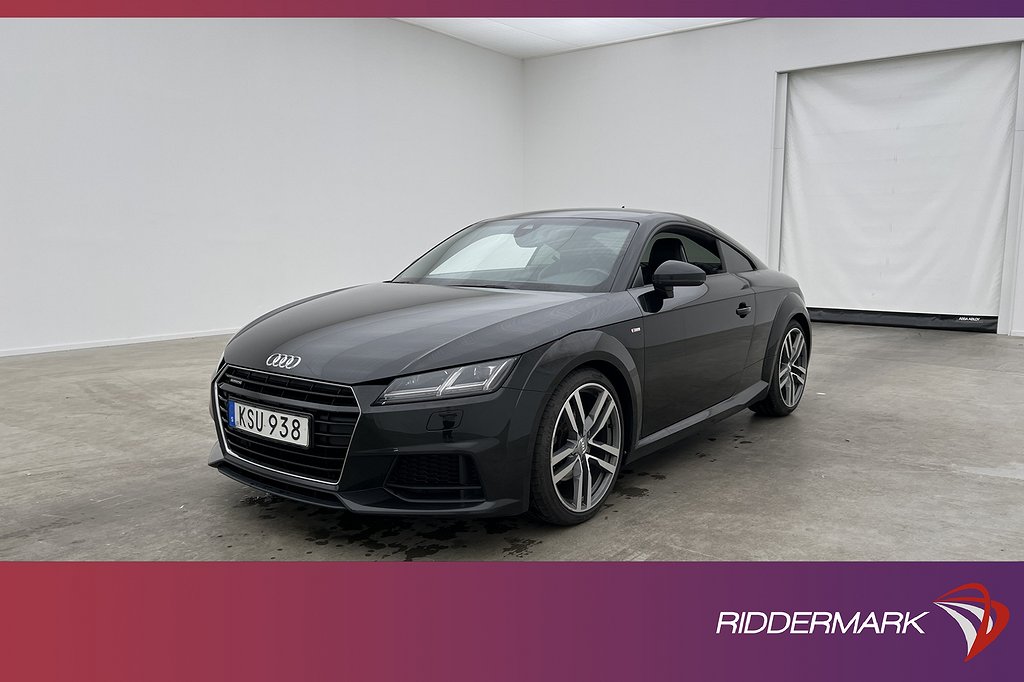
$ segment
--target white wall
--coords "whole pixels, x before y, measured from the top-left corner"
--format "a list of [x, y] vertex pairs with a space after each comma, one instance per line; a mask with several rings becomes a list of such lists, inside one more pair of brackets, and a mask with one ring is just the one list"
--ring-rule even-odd
[[[478, 218], [532, 208], [622, 204], [691, 213], [727, 230], [762, 256], [767, 256], [775, 72], [1024, 38], [1024, 20], [763, 19], [522, 62], [420, 28], [389, 20], [0, 20], [0, 354], [233, 329], [277, 304], [339, 286], [384, 279], [452, 231]], [[1014, 331], [1024, 334], [1024, 271], [1017, 278]]]
[[[526, 61], [526, 104], [525, 209], [585, 205], [645, 207], [687, 213], [721, 227], [764, 258], [768, 256], [773, 120], [777, 72], [968, 46], [1024, 39], [1024, 19], [919, 20], [889, 19], [763, 19]], [[1017, 287], [1013, 319], [1014, 333], [1024, 334], [1024, 256], [1017, 259]]]
[[393, 20], [4, 20], [0, 29], [0, 353], [233, 329], [271, 307], [316, 292], [391, 276], [446, 235], [477, 219], [520, 209], [523, 189], [522, 62]]

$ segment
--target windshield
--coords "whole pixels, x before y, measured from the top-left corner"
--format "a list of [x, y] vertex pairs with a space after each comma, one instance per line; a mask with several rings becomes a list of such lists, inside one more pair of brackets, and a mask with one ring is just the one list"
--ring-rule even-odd
[[463, 230], [428, 252], [392, 281], [398, 282], [566, 291], [607, 291], [630, 238], [638, 225], [628, 221], [574, 218], [528, 218], [486, 222]]

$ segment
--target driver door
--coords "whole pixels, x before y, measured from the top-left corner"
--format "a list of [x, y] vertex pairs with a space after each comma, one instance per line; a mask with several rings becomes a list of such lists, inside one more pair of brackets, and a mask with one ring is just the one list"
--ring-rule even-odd
[[[655, 234], [646, 248], [638, 277], [642, 279], [642, 286], [631, 289], [644, 312], [644, 394], [641, 437], [645, 437], [705, 410], [731, 397], [738, 388], [752, 336], [755, 300], [753, 292], [745, 280], [725, 271], [716, 237], [695, 228], [673, 227]], [[656, 261], [673, 249], [651, 248], [654, 242], [665, 238], [679, 239], [684, 259], [704, 269], [707, 274], [706, 284], [694, 287], [674, 287], [672, 298], [666, 298], [650, 286], [650, 278], [659, 263], [648, 259], [653, 249]]]

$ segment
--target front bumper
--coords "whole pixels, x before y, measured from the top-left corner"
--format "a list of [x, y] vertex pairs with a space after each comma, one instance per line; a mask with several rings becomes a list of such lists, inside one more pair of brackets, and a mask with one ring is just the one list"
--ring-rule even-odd
[[[352, 386], [361, 409], [337, 483], [319, 482], [261, 466], [233, 454], [225, 444], [224, 425], [218, 422], [218, 442], [211, 451], [209, 464], [236, 481], [273, 494], [312, 504], [367, 514], [500, 516], [520, 514], [528, 508], [534, 432], [544, 400], [541, 392], [504, 388], [484, 396], [379, 406], [373, 404], [385, 386]], [[215, 403], [212, 412], [216, 421], [218, 411]], [[217, 401], [216, 380], [212, 398]]]

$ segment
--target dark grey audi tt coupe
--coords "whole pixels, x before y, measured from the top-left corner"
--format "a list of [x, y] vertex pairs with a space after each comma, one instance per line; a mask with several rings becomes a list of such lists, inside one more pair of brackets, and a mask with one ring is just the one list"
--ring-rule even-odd
[[510, 515], [528, 511], [555, 524], [576, 524], [594, 516], [608, 496], [623, 465], [677, 440], [704, 423], [720, 420], [746, 407], [768, 416], [785, 416], [797, 408], [806, 382], [810, 345], [810, 321], [796, 280], [768, 268], [728, 236], [698, 220], [677, 214], [634, 210], [560, 210], [517, 215], [479, 222], [457, 233], [425, 254], [391, 281], [346, 288], [301, 300], [260, 317], [231, 338], [211, 383], [211, 407], [218, 438], [209, 463], [237, 481], [280, 496], [361, 513], [417, 515]]

